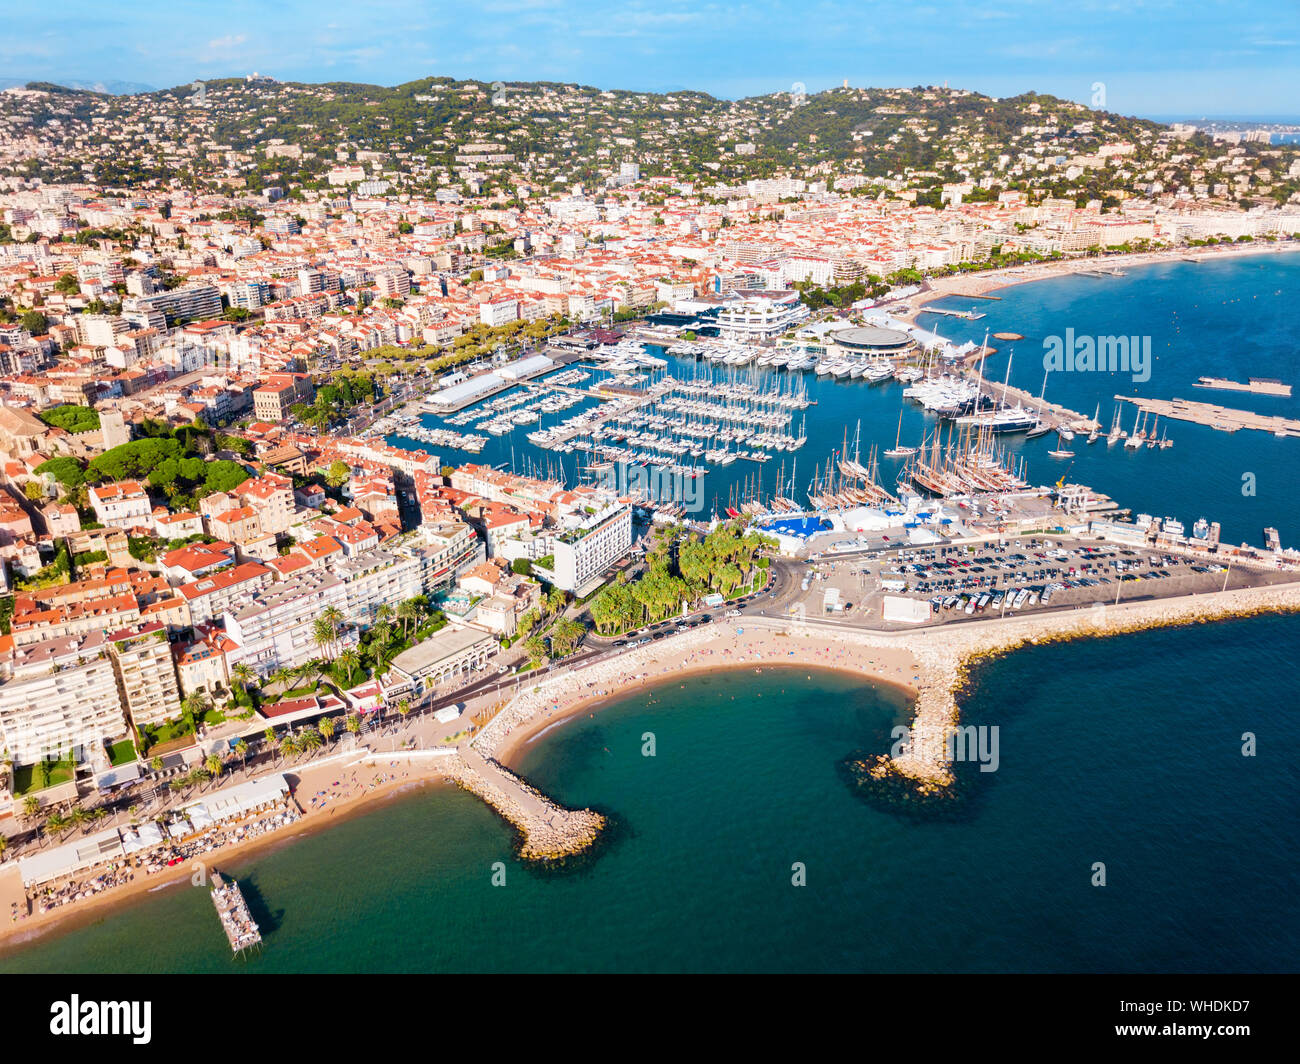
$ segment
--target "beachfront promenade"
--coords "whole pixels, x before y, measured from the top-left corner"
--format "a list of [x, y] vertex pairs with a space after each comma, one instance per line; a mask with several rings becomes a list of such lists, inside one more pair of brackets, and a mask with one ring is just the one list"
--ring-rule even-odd
[[[506, 768], [529, 742], [565, 719], [654, 685], [660, 702], [671, 700], [671, 683], [685, 684], [695, 675], [737, 668], [792, 667], [839, 670], [860, 676], [864, 683], [890, 685], [912, 700], [912, 745], [895, 757], [879, 753], [868, 771], [910, 781], [920, 793], [934, 792], [953, 781], [946, 740], [960, 715], [957, 698], [968, 668], [980, 658], [1031, 644], [1078, 638], [1112, 636], [1157, 627], [1300, 610], [1300, 580], [1195, 595], [1092, 606], [895, 632], [872, 631], [834, 620], [751, 616], [709, 624], [628, 650], [597, 655], [516, 690], [503, 707], [495, 690], [470, 697], [464, 717], [445, 724], [428, 715], [390, 723], [364, 736], [364, 745], [343, 739], [323, 757], [280, 767], [296, 779], [302, 826], [327, 825], [335, 815], [385, 794], [429, 781], [452, 782], [484, 800], [519, 831], [519, 857], [546, 862], [585, 851], [599, 838], [606, 821], [597, 811], [564, 809]], [[189, 882], [189, 868], [182, 864], [173, 878], [142, 876], [132, 884], [113, 884], [95, 895], [101, 901], [165, 882]], [[16, 934], [96, 903], [81, 901], [10, 925]], [[24, 894], [12, 862], [0, 874], [0, 899], [10, 893], [16, 906]], [[252, 840], [215, 843], [206, 859], [226, 863]], [[501, 708], [475, 735], [465, 734], [466, 718]]]

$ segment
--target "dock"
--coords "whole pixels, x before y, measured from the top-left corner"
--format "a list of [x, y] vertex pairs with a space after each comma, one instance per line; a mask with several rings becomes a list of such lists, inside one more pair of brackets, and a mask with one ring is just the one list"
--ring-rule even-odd
[[262, 938], [258, 926], [253, 920], [247, 904], [237, 883], [233, 879], [226, 883], [214, 869], [212, 876], [211, 896], [233, 954], [237, 956], [248, 950], [262, 947]]
[[986, 314], [974, 310], [964, 311], [930, 307], [924, 307], [920, 313], [948, 316], [972, 321], [984, 318]]
[[1145, 413], [1152, 413], [1170, 420], [1185, 421], [1209, 426], [1219, 431], [1234, 432], [1244, 428], [1269, 432], [1277, 436], [1300, 436], [1300, 420], [1259, 414], [1250, 411], [1238, 410], [1207, 403], [1194, 402], [1178, 398], [1163, 400], [1116, 395], [1114, 400], [1132, 403]]

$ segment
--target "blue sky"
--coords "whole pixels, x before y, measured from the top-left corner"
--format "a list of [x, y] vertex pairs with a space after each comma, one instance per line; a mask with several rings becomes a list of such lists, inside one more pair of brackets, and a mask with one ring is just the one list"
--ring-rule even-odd
[[1300, 112], [1300, 4], [1295, 0], [991, 0], [984, 4], [926, 0], [808, 0], [804, 2], [594, 2], [590, 0], [488, 0], [454, 4], [436, 0], [359, 0], [345, 5], [323, 0], [172, 0], [168, 3], [11, 0], [0, 45], [0, 73], [26, 78], [102, 80], [118, 79], [161, 87], [258, 71], [286, 80], [346, 80], [393, 84], [432, 74], [495, 80], [555, 80], [633, 89], [697, 88], [727, 98], [787, 90], [798, 81], [811, 92], [848, 81], [853, 85], [951, 84], [1001, 96], [1034, 89], [1089, 103], [1095, 82], [1105, 84], [1107, 109], [1130, 114], [1294, 114]]

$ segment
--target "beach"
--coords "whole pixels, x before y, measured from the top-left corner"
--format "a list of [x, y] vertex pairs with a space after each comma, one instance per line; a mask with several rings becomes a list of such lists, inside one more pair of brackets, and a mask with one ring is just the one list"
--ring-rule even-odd
[[[294, 790], [295, 800], [305, 798], [301, 815], [291, 825], [232, 844], [218, 847], [152, 876], [133, 868], [133, 878], [108, 889], [43, 912], [34, 904], [31, 914], [0, 928], [0, 948], [25, 943], [57, 926], [61, 930], [103, 917], [116, 907], [138, 901], [143, 895], [189, 885], [196, 873], [196, 861], [200, 861], [205, 871], [224, 868], [258, 853], [264, 853], [367, 810], [371, 806], [413, 786], [447, 783], [437, 765], [343, 765], [338, 763], [318, 765], [308, 764], [299, 772], [290, 767], [285, 773], [297, 780]], [[11, 860], [0, 867], [0, 907], [27, 906], [17, 863]], [[78, 878], [83, 881], [94, 878], [84, 873]], [[319, 796], [324, 791], [325, 800], [311, 801]]]
[[[1300, 610], [1300, 581], [1168, 599], [1127, 602], [1038, 615], [991, 618], [975, 623], [897, 632], [869, 631], [830, 621], [746, 617], [671, 636], [553, 676], [517, 693], [475, 736], [452, 747], [389, 751], [353, 750], [330, 754], [330, 762], [284, 770], [296, 781], [292, 797], [301, 815], [289, 826], [201, 854], [204, 868], [222, 867], [365, 811], [369, 805], [414, 786], [454, 783], [476, 794], [521, 831], [521, 859], [551, 860], [588, 849], [604, 827], [603, 817], [591, 810], [565, 810], [509, 769], [542, 734], [637, 691], [666, 702], [693, 678], [723, 671], [779, 669], [833, 670], [895, 688], [910, 700], [912, 745], [895, 757], [878, 753], [871, 774], [892, 774], [911, 781], [922, 794], [950, 784], [953, 778], [942, 740], [959, 721], [958, 697], [970, 668], [980, 660], [1029, 644], [1110, 636], [1153, 628]], [[96, 918], [119, 904], [191, 881], [196, 862], [188, 860], [153, 876], [140, 875], [91, 896], [14, 921], [0, 932], [0, 943], [17, 944], [53, 927]], [[0, 869], [0, 899], [23, 904], [23, 891], [15, 861]]]
[[966, 296], [977, 297], [1016, 285], [1074, 275], [1082, 271], [1111, 270], [1182, 261], [1204, 261], [1270, 254], [1296, 253], [1300, 244], [1292, 240], [1273, 244], [1261, 243], [1198, 248], [1180, 248], [1157, 251], [1074, 258], [935, 278], [931, 278], [925, 290], [907, 298], [905, 310], [896, 317], [913, 324], [928, 304], [945, 298]]

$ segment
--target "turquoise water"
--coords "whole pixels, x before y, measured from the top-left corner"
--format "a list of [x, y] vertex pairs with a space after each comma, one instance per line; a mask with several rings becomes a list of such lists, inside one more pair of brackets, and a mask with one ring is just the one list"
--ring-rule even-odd
[[[0, 958], [0, 971], [1015, 971], [1226, 971], [1294, 969], [1300, 943], [1300, 842], [1295, 809], [1300, 721], [1278, 693], [1278, 653], [1300, 637], [1300, 618], [1270, 618], [1031, 649], [983, 666], [965, 702], [966, 720], [1000, 727], [999, 771], [965, 777], [957, 816], [899, 816], [852, 791], [839, 766], [855, 750], [885, 750], [904, 703], [896, 693], [837, 674], [799, 670], [735, 671], [641, 693], [549, 733], [519, 763], [527, 776], [568, 805], [598, 805], [617, 819], [613, 841], [585, 866], [565, 873], [537, 874], [512, 859], [510, 832], [479, 801], [459, 792], [427, 788], [230, 869], [244, 882], [267, 932], [265, 953], [248, 961], [231, 962], [205, 892], [187, 886]], [[1242, 732], [1258, 735], [1258, 757], [1241, 757]], [[1108, 886], [1089, 885], [1095, 861], [1106, 863]], [[790, 883], [795, 862], [806, 866], [806, 887]], [[506, 886], [492, 886], [493, 863], [505, 864]], [[655, 735], [656, 757], [641, 756], [647, 731]]]
[[[550, 733], [526, 751], [521, 771], [564, 803], [605, 809], [617, 822], [610, 844], [582, 868], [558, 875], [532, 872], [511, 857], [511, 833], [480, 801], [457, 791], [423, 788], [235, 866], [267, 934], [262, 956], [231, 963], [206, 891], [185, 886], [160, 892], [104, 918], [0, 955], [0, 971], [824, 971], [1294, 971], [1300, 951], [1300, 833], [1296, 809], [1300, 731], [1290, 677], [1300, 617], [1260, 619], [1028, 649], [979, 668], [963, 709], [967, 720], [1000, 727], [999, 771], [963, 779], [956, 816], [904, 816], [854, 793], [839, 767], [853, 751], [887, 751], [890, 728], [906, 709], [896, 693], [832, 674], [738, 672], [640, 694]], [[1135, 390], [1297, 415], [1297, 401], [1190, 389], [1197, 375], [1298, 377], [1300, 255], [1144, 267], [1123, 278], [1074, 278], [1006, 289], [978, 324], [943, 318], [944, 335], [982, 337], [985, 328], [1020, 332], [1011, 379], [1036, 392], [1042, 383], [1042, 338], [1057, 332], [1151, 334], [1159, 360], [1145, 385], [1098, 375], [1055, 375], [1048, 396], [1089, 414], [1102, 397]], [[1170, 424], [1173, 450], [1131, 452], [1077, 441], [1073, 473], [1137, 509], [1223, 522], [1225, 538], [1260, 540], [1260, 526], [1275, 523], [1290, 544], [1300, 523], [1292, 468], [1300, 441]], [[893, 444], [901, 389], [805, 378], [813, 398], [800, 476], [861, 417], [865, 437]], [[1048, 439], [1020, 443], [1042, 480], [1053, 469]], [[757, 467], [708, 474], [724, 504], [731, 484]], [[918, 439], [927, 418], [906, 403], [903, 438]], [[509, 461], [510, 437], [500, 438], [483, 458]], [[1105, 862], [1108, 886], [1090, 886], [1092, 863]], [[1241, 757], [1241, 735], [1257, 735], [1258, 757]], [[1257, 474], [1258, 495], [1241, 494], [1243, 471]], [[657, 757], [640, 756], [645, 731], [656, 734]], [[790, 885], [795, 862], [805, 865], [807, 886]], [[505, 863], [507, 885], [492, 887], [494, 863]], [[761, 471], [769, 490], [777, 473], [771, 461]]]
[[[1011, 360], [1011, 382], [1036, 394], [1044, 387], [1043, 339], [1072, 328], [1076, 335], [1149, 335], [1153, 358], [1150, 380], [1138, 384], [1122, 373], [1054, 373], [1046, 383], [1047, 397], [1089, 417], [1100, 406], [1100, 419], [1109, 426], [1117, 394], [1186, 399], [1300, 418], [1300, 279], [1300, 253], [1247, 256], [1199, 263], [1180, 261], [1127, 269], [1125, 277], [1070, 277], [1001, 289], [1000, 300], [949, 299], [935, 305], [985, 313], [979, 322], [922, 314], [919, 323], [952, 340], [982, 340], [986, 332], [1020, 332], [1026, 339], [1012, 343], [991, 342], [1001, 350], [987, 362], [986, 375], [1001, 381]], [[1251, 431], [1228, 434], [1183, 422], [1166, 426], [1175, 446], [1169, 450], [1133, 450], [1075, 439], [1073, 459], [1053, 459], [1047, 453], [1058, 446], [1055, 435], [1032, 440], [1011, 436], [1006, 442], [1013, 454], [1027, 458], [1027, 474], [1033, 483], [1053, 483], [1064, 474], [1114, 497], [1121, 507], [1181, 518], [1189, 528], [1201, 516], [1220, 522], [1225, 541], [1263, 543], [1262, 527], [1277, 526], [1284, 545], [1300, 545], [1300, 494], [1292, 489], [1292, 464], [1300, 453], [1300, 441]], [[813, 473], [860, 428], [860, 453], [893, 447], [900, 430], [903, 443], [919, 444], [937, 420], [902, 398], [902, 385], [833, 380], [805, 373], [797, 375], [816, 404], [805, 412], [808, 443], [796, 454], [776, 457], [761, 466], [745, 461], [710, 469], [705, 478], [702, 516], [721, 512], [731, 497], [751, 485], [770, 497], [781, 474], [795, 482], [794, 496], [803, 503]], [[562, 473], [571, 483], [579, 479], [578, 456], [542, 451], [526, 441], [531, 425], [489, 440], [480, 456], [452, 450], [439, 452], [448, 463], [475, 460], [525, 471]], [[1200, 375], [1278, 377], [1298, 387], [1292, 399], [1192, 388]], [[668, 358], [675, 377], [732, 374], [693, 360]], [[745, 370], [741, 377], [789, 386], [791, 375]], [[882, 482], [891, 487], [904, 461], [881, 458]], [[596, 404], [594, 400], [541, 420], [545, 428]], [[1123, 403], [1122, 427], [1133, 428], [1134, 408]], [[1254, 474], [1254, 495], [1242, 494], [1244, 473]], [[425, 415], [428, 426], [441, 425], [439, 418]]]

